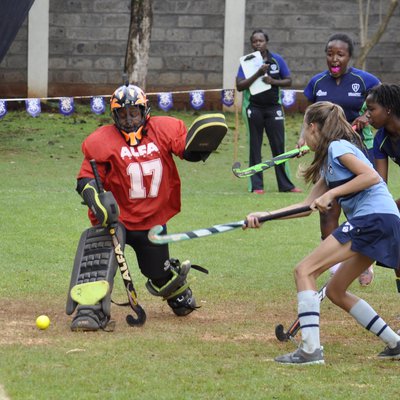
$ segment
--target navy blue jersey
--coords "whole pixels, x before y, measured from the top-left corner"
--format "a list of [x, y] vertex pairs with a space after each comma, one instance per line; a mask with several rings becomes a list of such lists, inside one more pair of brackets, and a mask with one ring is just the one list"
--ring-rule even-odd
[[314, 76], [307, 85], [304, 90], [304, 94], [310, 102], [314, 103], [320, 101], [329, 101], [342, 107], [345, 113], [347, 121], [351, 123], [360, 115], [360, 111], [367, 95], [368, 90], [380, 83], [379, 79], [370, 73], [354, 68], [350, 68], [341, 78], [338, 85], [337, 80], [330, 75], [329, 71], [325, 71]]
[[[304, 90], [304, 94], [310, 102], [314, 103], [320, 101], [329, 101], [342, 107], [345, 113], [347, 121], [351, 123], [364, 112], [363, 106], [368, 90], [380, 83], [379, 79], [373, 75], [369, 73], [352, 67], [342, 76], [338, 85], [336, 79], [331, 76], [329, 71], [327, 70], [316, 75], [311, 79]], [[368, 124], [362, 131], [361, 136], [367, 149], [371, 149], [373, 145], [373, 136], [371, 128]]]
[[[267, 73], [274, 79], [280, 80], [286, 78], [290, 78], [290, 72], [289, 68], [283, 58], [278, 54], [267, 51], [267, 60], [264, 62], [270, 64]], [[260, 107], [264, 107], [272, 105], [276, 105], [281, 104], [280, 91], [279, 86], [272, 85], [271, 89], [265, 91], [254, 95], [250, 95], [250, 104]], [[240, 65], [237, 75], [238, 78], [246, 79], [242, 68]]]
[[389, 135], [384, 128], [380, 128], [377, 132], [374, 139], [374, 143], [373, 147], [374, 151], [374, 158], [379, 159], [384, 159], [391, 158], [396, 164], [400, 165], [400, 141], [395, 142], [391, 140]]

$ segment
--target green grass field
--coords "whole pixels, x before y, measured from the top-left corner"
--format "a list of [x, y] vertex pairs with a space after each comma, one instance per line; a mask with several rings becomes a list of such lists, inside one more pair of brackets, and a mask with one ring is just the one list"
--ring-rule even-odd
[[[110, 117], [90, 114], [88, 106], [80, 106], [72, 117], [64, 117], [55, 113], [44, 113], [37, 118], [31, 118], [23, 111], [10, 112], [0, 123], [0, 217], [2, 233], [0, 243], [0, 399], [2, 385], [8, 399], [183, 399], [357, 399], [398, 398], [398, 376], [400, 363], [376, 360], [376, 354], [385, 347], [381, 341], [358, 326], [354, 320], [326, 300], [321, 307], [321, 340], [325, 350], [326, 366], [296, 367], [281, 366], [273, 362], [274, 357], [295, 348], [294, 343], [279, 343], [274, 334], [275, 325], [281, 323], [288, 327], [296, 317], [296, 295], [292, 271], [297, 262], [320, 242], [318, 214], [302, 219], [268, 222], [259, 230], [246, 231], [238, 230], [205, 238], [176, 243], [170, 246], [171, 257], [187, 259], [210, 270], [209, 276], [193, 271], [191, 287], [201, 308], [186, 318], [176, 318], [164, 302], [148, 293], [144, 286], [145, 280], [139, 273], [133, 251], [128, 249], [126, 254], [142, 306], [147, 312], [148, 320], [142, 328], [131, 328], [124, 322], [129, 309], [112, 305], [112, 316], [116, 321], [115, 332], [72, 333], [69, 328], [71, 317], [65, 314], [65, 304], [73, 261], [80, 234], [88, 227], [87, 212], [75, 190], [75, 178], [81, 163], [80, 145], [83, 139], [98, 126], [110, 122]], [[168, 223], [169, 232], [179, 232], [243, 219], [249, 211], [277, 208], [302, 200], [309, 189], [296, 176], [298, 164], [309, 162], [311, 155], [290, 161], [293, 181], [306, 191], [302, 194], [278, 193], [273, 170], [264, 172], [267, 194], [258, 196], [247, 192], [247, 181], [233, 176], [231, 167], [235, 157], [247, 167], [246, 135], [241, 124], [236, 144], [234, 114], [226, 114], [230, 130], [218, 150], [204, 163], [190, 163], [177, 160], [182, 180], [182, 212]], [[370, 303], [396, 329], [400, 328], [400, 311], [393, 271], [375, 267], [376, 277], [371, 287], [361, 288], [356, 281], [351, 289]], [[290, 114], [287, 118], [287, 150], [294, 148], [303, 116]], [[390, 170], [390, 189], [399, 198], [400, 184], [398, 167]], [[52, 319], [49, 329], [40, 332], [35, 326], [35, 318], [45, 313]], [[113, 298], [118, 302], [125, 301], [124, 287], [117, 272]], [[171, 113], [189, 123], [197, 116], [190, 112]], [[263, 158], [269, 158], [269, 145], [265, 143]], [[321, 276], [319, 284], [323, 284], [328, 276]]]

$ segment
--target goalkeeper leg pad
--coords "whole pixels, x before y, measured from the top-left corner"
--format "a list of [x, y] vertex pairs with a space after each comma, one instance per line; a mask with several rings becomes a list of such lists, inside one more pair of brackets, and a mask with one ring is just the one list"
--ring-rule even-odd
[[[107, 325], [110, 319], [111, 297], [115, 273], [118, 267], [115, 257], [112, 239], [107, 228], [98, 226], [87, 229], [82, 233], [75, 258], [74, 265], [71, 277], [66, 307], [66, 314], [71, 315], [76, 309], [77, 311], [71, 325], [72, 330], [92, 330], [104, 329]], [[125, 243], [125, 232], [123, 226], [118, 226], [117, 235], [122, 245]]]
[[184, 261], [181, 265], [179, 261], [180, 260], [172, 259], [165, 261], [165, 268], [170, 270], [172, 273], [172, 277], [164, 286], [158, 287], [149, 279], [146, 283], [146, 287], [151, 294], [163, 297], [163, 300], [167, 300], [168, 305], [170, 306], [175, 314], [179, 316], [183, 316], [187, 315], [197, 308], [195, 299], [186, 279], [191, 267], [191, 263], [188, 261]]

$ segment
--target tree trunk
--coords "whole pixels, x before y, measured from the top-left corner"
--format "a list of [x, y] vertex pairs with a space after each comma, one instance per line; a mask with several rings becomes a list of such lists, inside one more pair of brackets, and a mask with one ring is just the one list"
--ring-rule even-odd
[[380, 22], [378, 28], [370, 39], [368, 39], [368, 23], [370, 8], [370, 1], [367, 2], [367, 9], [364, 18], [363, 13], [363, 0], [359, 0], [360, 22], [360, 38], [361, 46], [359, 55], [355, 63], [355, 67], [358, 68], [365, 69], [366, 59], [369, 53], [372, 49], [379, 41], [382, 36], [386, 30], [388, 24], [392, 15], [393, 15], [395, 10], [398, 5], [399, 0], [390, 0], [389, 8], [384, 18]]
[[151, 31], [153, 18], [152, 7], [152, 0], [131, 0], [131, 15], [129, 33], [125, 59], [125, 66], [124, 71], [129, 82], [130, 83], [138, 86], [144, 90], [146, 90], [146, 79], [148, 68]]

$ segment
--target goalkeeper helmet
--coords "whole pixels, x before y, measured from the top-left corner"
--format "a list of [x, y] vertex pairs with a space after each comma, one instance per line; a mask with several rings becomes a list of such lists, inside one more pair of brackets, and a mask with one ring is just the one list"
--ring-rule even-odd
[[112, 117], [116, 126], [128, 143], [132, 146], [138, 145], [142, 137], [142, 132], [146, 123], [150, 116], [150, 109], [146, 95], [143, 90], [136, 86], [127, 84], [118, 88], [117, 88], [111, 97], [110, 104]]

